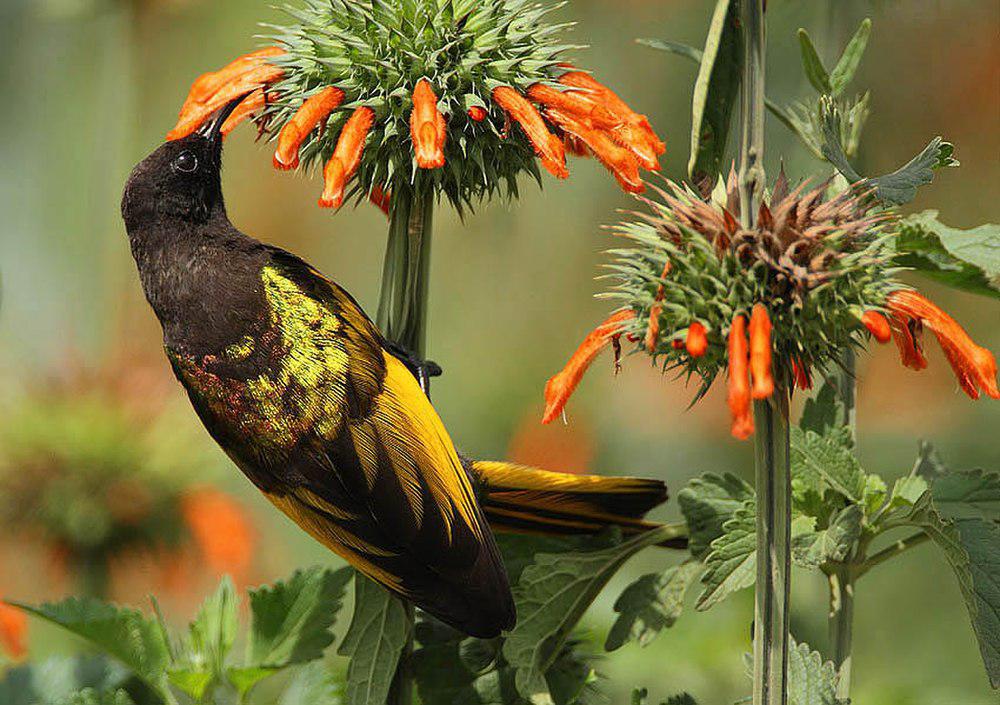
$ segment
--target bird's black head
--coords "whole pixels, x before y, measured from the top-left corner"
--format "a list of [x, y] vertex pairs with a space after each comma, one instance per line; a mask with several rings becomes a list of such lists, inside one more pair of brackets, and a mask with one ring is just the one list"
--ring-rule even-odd
[[195, 224], [207, 222], [211, 217], [226, 216], [221, 187], [222, 124], [240, 101], [236, 100], [224, 107], [199, 131], [189, 136], [161, 145], [134, 168], [126, 184], [121, 205], [123, 218], [130, 233], [148, 225], [186, 223]]

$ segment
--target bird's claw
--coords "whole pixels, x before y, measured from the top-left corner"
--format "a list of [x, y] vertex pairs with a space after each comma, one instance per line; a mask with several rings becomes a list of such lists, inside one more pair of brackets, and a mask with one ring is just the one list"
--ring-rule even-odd
[[424, 359], [402, 346], [392, 342], [387, 342], [387, 348], [391, 354], [401, 361], [414, 376], [423, 390], [427, 392], [431, 378], [442, 376], [443, 370], [436, 362]]

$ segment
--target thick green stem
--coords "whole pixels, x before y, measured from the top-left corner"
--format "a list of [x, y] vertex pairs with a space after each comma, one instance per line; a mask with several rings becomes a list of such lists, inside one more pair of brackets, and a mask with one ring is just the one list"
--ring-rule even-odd
[[754, 705], [787, 705], [787, 687], [791, 564], [790, 560], [791, 488], [789, 449], [788, 396], [783, 387], [778, 387], [771, 399], [754, 402], [757, 512], [757, 569], [755, 595], [754, 662]]
[[765, 111], [765, 55], [766, 43], [763, 0], [740, 0], [740, 23], [744, 33], [743, 47], [745, 54], [741, 93], [741, 133], [739, 175], [740, 210], [742, 223], [746, 228], [753, 222], [764, 190], [765, 176], [763, 163]]
[[[385, 337], [419, 358], [426, 357], [426, 327], [434, 190], [428, 187], [422, 188], [415, 189], [401, 188], [394, 190], [390, 210], [390, 222], [384, 262], [377, 322]], [[386, 705], [410, 705], [413, 701], [413, 683], [410, 657], [413, 651], [413, 635], [414, 607], [406, 602], [406, 614], [410, 623], [409, 638], [402, 652]], [[429, 394], [429, 386], [423, 390]]]

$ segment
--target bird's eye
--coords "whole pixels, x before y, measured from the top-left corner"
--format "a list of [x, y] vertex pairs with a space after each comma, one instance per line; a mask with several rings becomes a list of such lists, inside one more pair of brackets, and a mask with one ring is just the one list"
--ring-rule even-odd
[[198, 167], [198, 160], [196, 156], [189, 151], [184, 151], [175, 158], [172, 165], [175, 170], [185, 173], [192, 173], [196, 171]]

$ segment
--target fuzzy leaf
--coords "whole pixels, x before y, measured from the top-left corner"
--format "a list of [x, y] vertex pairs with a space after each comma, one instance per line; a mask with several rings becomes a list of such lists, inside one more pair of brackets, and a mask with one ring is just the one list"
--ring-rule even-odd
[[[885, 204], [891, 206], [906, 204], [915, 198], [918, 187], [932, 182], [934, 169], [959, 166], [959, 162], [953, 158], [954, 146], [936, 136], [922, 151], [905, 165], [890, 174], [867, 178], [865, 185], [874, 189], [876, 197]], [[850, 165], [840, 135], [841, 113], [832, 99], [820, 99], [820, 117], [823, 141], [821, 151], [824, 158], [828, 161], [852, 184], [866, 179]]]
[[131, 672], [119, 664], [104, 657], [87, 656], [83, 657], [53, 657], [46, 660], [14, 667], [6, 671], [0, 681], [0, 703], [7, 705], [52, 705], [60, 702], [80, 691], [88, 689], [98, 692], [117, 692], [131, 676]]
[[339, 705], [341, 701], [341, 689], [329, 665], [321, 661], [317, 661], [298, 668], [295, 674], [279, 700], [277, 705]]
[[819, 94], [828, 95], [833, 93], [830, 77], [807, 32], [804, 28], [799, 28], [798, 33], [802, 62], [807, 78]]
[[411, 626], [405, 607], [400, 601], [377, 584], [360, 574], [355, 574], [355, 610], [350, 627], [338, 650], [339, 655], [350, 657], [347, 676], [346, 701], [347, 705], [384, 705], [401, 655], [409, 637]]
[[793, 428], [791, 432], [791, 455], [792, 473], [796, 483], [817, 491], [821, 494], [828, 487], [856, 504], [863, 502], [866, 485], [866, 476], [850, 447], [836, 436], [821, 436], [814, 432]]
[[88, 688], [68, 696], [53, 705], [135, 705], [133, 701], [126, 691], [122, 690], [112, 691], [99, 691]]
[[10, 603], [31, 614], [62, 627], [74, 634], [91, 642], [105, 653], [121, 662], [158, 693], [166, 692], [165, 673], [171, 654], [163, 632], [158, 622], [147, 617], [137, 610], [119, 607], [90, 598], [78, 598], [72, 597], [58, 603], [47, 603], [37, 607], [18, 603]]
[[629, 558], [639, 551], [676, 535], [676, 527], [665, 526], [640, 535], [611, 548], [596, 552], [555, 555], [539, 554], [532, 565], [523, 571], [514, 591], [518, 614], [517, 626], [507, 635], [502, 654], [516, 671], [516, 689], [534, 705], [547, 705], [554, 702], [544, 677], [572, 630], [608, 581]]
[[646, 574], [626, 588], [616, 601], [614, 609], [619, 615], [608, 634], [605, 644], [606, 651], [614, 651], [630, 641], [635, 641], [646, 647], [663, 629], [671, 627], [683, 611], [684, 599], [688, 589], [703, 568], [698, 561], [688, 561], [659, 573]]
[[222, 676], [226, 659], [235, 639], [237, 627], [237, 600], [232, 582], [227, 576], [221, 582], [216, 591], [204, 601], [195, 619], [189, 626], [189, 633], [178, 665], [170, 669], [169, 678], [172, 683], [196, 700], [200, 700], [213, 680]]
[[[836, 432], [839, 436], [844, 434], [845, 407], [834, 384], [824, 383], [817, 395], [806, 400], [801, 417], [799, 425], [802, 430], [810, 430], [821, 436]], [[850, 438], [850, 433], [847, 429], [847, 437]]]
[[906, 507], [913, 506], [928, 489], [928, 484], [926, 480], [918, 475], [908, 475], [896, 480], [893, 486], [892, 493], [890, 497], [889, 508], [894, 509], [898, 507]]
[[754, 496], [753, 489], [749, 484], [734, 475], [728, 474], [721, 476], [709, 473], [694, 479], [678, 494], [678, 502], [689, 529], [689, 550], [695, 558], [702, 558], [709, 552], [711, 543], [723, 533], [723, 524], [731, 518], [737, 509]]
[[897, 252], [895, 264], [915, 269], [929, 277], [954, 288], [994, 298], [1000, 298], [1000, 224], [986, 224], [967, 230], [948, 227], [939, 221], [937, 211], [929, 210], [899, 220], [899, 234], [895, 241]]
[[701, 579], [704, 589], [697, 601], [696, 608], [701, 611], [707, 610], [734, 592], [741, 590], [753, 584], [755, 580], [756, 558], [756, 531], [755, 500], [751, 499], [746, 501], [723, 526], [724, 533], [711, 543], [711, 551], [705, 560], [706, 569]]
[[688, 173], [696, 185], [714, 179], [721, 171], [730, 129], [730, 121], [740, 88], [742, 73], [742, 34], [738, 25], [738, 13], [737, 4], [728, 0], [717, 0], [707, 36], [693, 95], [691, 145]]
[[837, 64], [830, 74], [829, 80], [831, 87], [833, 96], [840, 95], [853, 79], [867, 46], [871, 29], [871, 20], [867, 18], [862, 22], [844, 50]]
[[912, 525], [921, 528], [943, 551], [957, 578], [980, 648], [987, 674], [994, 688], [1000, 688], [1000, 553], [995, 549], [1000, 543], [1000, 526], [996, 522], [973, 518], [960, 519], [953, 522], [942, 517], [934, 504], [931, 491], [924, 494], [914, 507], [907, 520]]
[[838, 700], [836, 695], [838, 680], [836, 670], [832, 662], [824, 661], [819, 653], [810, 649], [806, 643], [798, 643], [790, 637], [788, 664], [788, 696], [790, 705], [841, 705], [842, 701]]
[[952, 472], [942, 476], [934, 482], [931, 490], [934, 507], [946, 519], [958, 520], [967, 519], [978, 519], [986, 521], [1000, 522], [1000, 473], [977, 469], [973, 470]]
[[827, 528], [817, 531], [812, 531], [795, 536], [792, 541], [793, 558], [801, 565], [811, 567], [818, 567], [828, 561], [843, 561], [851, 552], [860, 536], [864, 513], [860, 505], [851, 504], [839, 512]]

